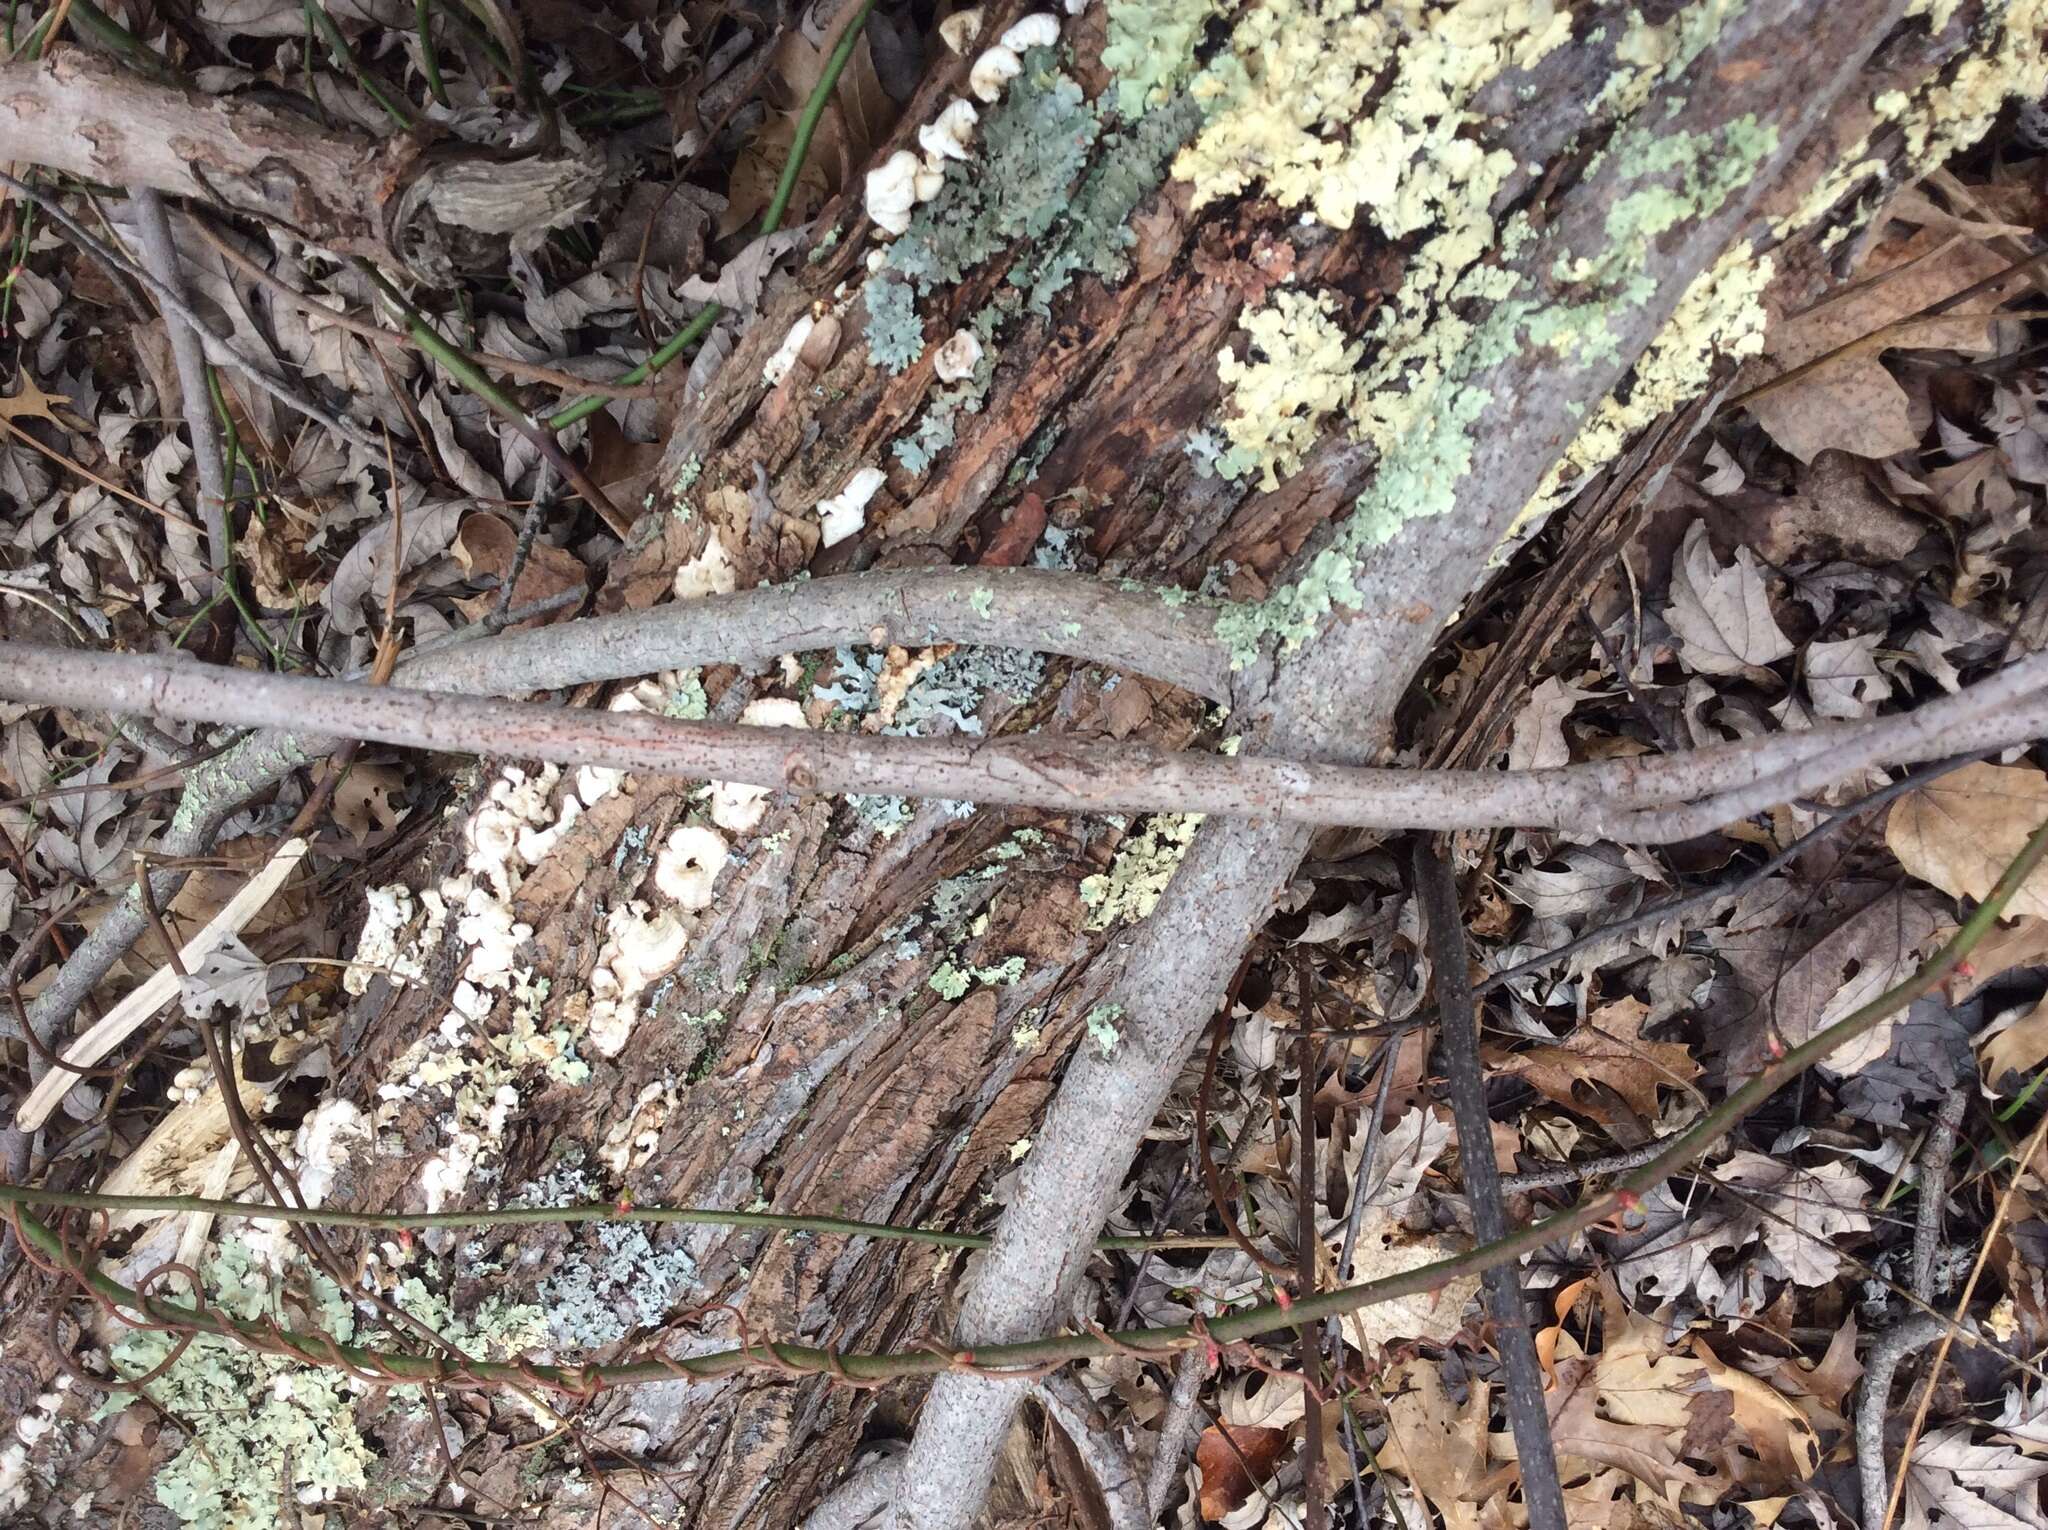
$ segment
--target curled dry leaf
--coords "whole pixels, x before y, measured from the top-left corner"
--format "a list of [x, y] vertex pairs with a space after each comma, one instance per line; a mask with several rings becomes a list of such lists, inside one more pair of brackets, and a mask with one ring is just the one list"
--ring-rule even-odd
[[1263, 1483], [1271, 1478], [1284, 1460], [1289, 1440], [1289, 1430], [1259, 1425], [1227, 1425], [1206, 1427], [1197, 1443], [1196, 1466], [1200, 1481], [1199, 1503], [1204, 1520], [1219, 1521], [1242, 1508]]
[[1489, 1458], [1488, 1430], [1490, 1387], [1483, 1381], [1468, 1377], [1466, 1403], [1459, 1408], [1447, 1393], [1438, 1363], [1416, 1359], [1393, 1372], [1383, 1385], [1388, 1435], [1382, 1454], [1382, 1466], [1406, 1479], [1443, 1519], [1447, 1530], [1479, 1530]]
[[[2048, 773], [2031, 767], [1994, 765], [1980, 762], [1958, 768], [1899, 800], [1891, 809], [1886, 832], [1887, 844], [1909, 874], [1952, 895], [1983, 899], [2032, 833], [2048, 818]], [[2007, 906], [2007, 916], [2048, 916], [2048, 866], [2031, 874]]]

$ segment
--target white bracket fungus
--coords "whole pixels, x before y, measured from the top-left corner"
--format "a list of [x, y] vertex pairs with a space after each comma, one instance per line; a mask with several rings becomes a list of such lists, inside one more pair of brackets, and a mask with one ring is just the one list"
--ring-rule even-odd
[[902, 234], [908, 229], [913, 208], [916, 204], [915, 180], [919, 167], [918, 155], [907, 149], [895, 151], [883, 165], [867, 173], [865, 204], [868, 215], [878, 227], [893, 236]]
[[969, 77], [970, 90], [982, 102], [991, 104], [999, 100], [1007, 83], [1021, 72], [1022, 65], [1020, 56], [1008, 47], [999, 44], [981, 53], [972, 66]]
[[956, 12], [940, 23], [938, 30], [947, 47], [955, 54], [963, 55], [979, 35], [982, 22], [982, 11], [978, 6]]
[[865, 523], [865, 507], [886, 480], [886, 473], [874, 467], [864, 467], [855, 472], [838, 494], [819, 502], [816, 508], [820, 520], [822, 545], [829, 548], [861, 531]]
[[934, 357], [935, 374], [940, 381], [950, 383], [961, 381], [971, 376], [982, 355], [982, 345], [972, 331], [963, 329], [957, 332], [940, 347]]
[[791, 327], [780, 346], [764, 365], [762, 375], [764, 382], [772, 387], [781, 383], [794, 365], [816, 325], [816, 319], [806, 311]]
[[673, 583], [673, 593], [677, 599], [689, 599], [708, 594], [730, 594], [737, 588], [737, 576], [731, 555], [718, 531], [712, 530], [705, 547], [696, 557], [678, 567]]
[[710, 905], [716, 880], [728, 858], [730, 852], [725, 838], [714, 830], [698, 825], [678, 827], [671, 833], [656, 862], [654, 878], [657, 889], [685, 910], [700, 910]]
[[970, 142], [978, 121], [978, 113], [970, 101], [956, 98], [931, 122], [918, 129], [918, 142], [930, 160], [953, 159], [964, 161], [969, 158]]
[[1001, 45], [1020, 56], [1033, 47], [1052, 47], [1058, 42], [1060, 25], [1057, 17], [1048, 11], [1026, 15], [1010, 26], [1001, 37]]
[[[770, 788], [744, 783], [718, 781], [712, 783], [711, 817], [718, 826], [736, 834], [750, 833], [757, 828], [765, 814]], [[805, 729], [809, 726], [797, 701], [780, 698], [765, 698], [751, 703], [742, 711], [740, 721], [743, 725]]]

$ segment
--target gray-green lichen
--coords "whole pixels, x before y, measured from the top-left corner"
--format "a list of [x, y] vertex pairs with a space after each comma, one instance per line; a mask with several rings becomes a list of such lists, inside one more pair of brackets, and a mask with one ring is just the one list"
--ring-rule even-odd
[[1035, 47], [1024, 53], [1022, 73], [1011, 83], [1000, 106], [984, 119], [979, 155], [971, 162], [949, 161], [940, 195], [917, 210], [906, 233], [891, 244], [886, 268], [910, 279], [923, 294], [943, 284], [957, 284], [968, 270], [1002, 250], [1045, 235], [1066, 206], [1068, 190], [1086, 163], [1100, 130], [1096, 111], [1074, 80], [1059, 69], [1053, 49]]
[[[303, 1366], [211, 1334], [198, 1334], [163, 1372], [140, 1388], [156, 1405], [191, 1431], [182, 1448], [155, 1476], [156, 1499], [183, 1524], [203, 1530], [296, 1530], [297, 1518], [285, 1519], [286, 1506], [323, 1501], [364, 1488], [372, 1457], [354, 1419], [354, 1391], [340, 1370]], [[222, 1314], [248, 1322], [276, 1321], [287, 1329], [311, 1327], [344, 1343], [355, 1336], [354, 1313], [341, 1290], [319, 1272], [301, 1273], [297, 1298], [288, 1305], [282, 1287], [241, 1242], [228, 1239], [201, 1268], [207, 1299]], [[116, 1374], [139, 1377], [170, 1360], [181, 1337], [171, 1331], [128, 1331], [111, 1347]], [[117, 1389], [107, 1407], [117, 1410], [128, 1398]]]
[[916, 311], [915, 297], [908, 283], [878, 274], [865, 285], [867, 313], [866, 335], [872, 359], [893, 375], [905, 371], [922, 357], [925, 347], [922, 323]]
[[1092, 1007], [1083, 1019], [1088, 1037], [1105, 1057], [1110, 1056], [1122, 1038], [1117, 1023], [1125, 1014], [1124, 1005], [1114, 1002], [1102, 1002]]

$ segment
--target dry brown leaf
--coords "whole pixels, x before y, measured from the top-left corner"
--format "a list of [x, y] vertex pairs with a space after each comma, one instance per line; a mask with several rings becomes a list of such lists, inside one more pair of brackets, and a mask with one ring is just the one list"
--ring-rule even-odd
[[401, 765], [379, 762], [359, 762], [352, 765], [335, 790], [332, 807], [333, 818], [359, 846], [373, 833], [387, 831], [401, 821], [408, 810], [393, 802], [406, 788], [408, 773]]
[[1616, 1117], [1589, 1084], [1600, 1083], [1613, 1091], [1643, 1120], [1658, 1118], [1658, 1088], [1687, 1086], [1701, 1073], [1685, 1044], [1643, 1040], [1641, 1033], [1649, 1007], [1634, 998], [1623, 998], [1596, 1011], [1561, 1045], [1541, 1046], [1502, 1059], [1501, 1068], [1519, 1075], [1549, 1099], [1605, 1123]]
[[1217, 1521], [1243, 1507], [1255, 1491], [1277, 1471], [1286, 1453], [1289, 1431], [1256, 1425], [1238, 1426], [1206, 1427], [1199, 1439], [1196, 1452], [1196, 1465], [1200, 1481], [1200, 1511], [1206, 1520]]
[[[1636, 1478], [1654, 1493], [1675, 1504], [1682, 1497], [1707, 1504], [1719, 1496], [1720, 1484], [1681, 1460], [1670, 1430], [1656, 1425], [1634, 1424], [1600, 1416], [1596, 1361], [1573, 1355], [1557, 1362], [1558, 1383], [1546, 1396], [1553, 1437], [1559, 1456], [1617, 1468]], [[1503, 1443], [1497, 1436], [1494, 1447], [1499, 1450]], [[1505, 1449], [1512, 1451], [1511, 1435]]]
[[2048, 965], [2048, 919], [2028, 917], [1995, 926], [1973, 949], [1967, 962], [1958, 968], [1944, 988], [1952, 1005], [1967, 1001], [1995, 979], [2014, 969]]
[[[1956, 897], [1985, 898], [2034, 830], [2048, 819], [2048, 773], [2031, 767], [2001, 766], [1980, 762], [1960, 767], [1897, 801], [1887, 821], [1886, 842], [1910, 875]], [[2048, 916], [2048, 865], [2030, 875], [2007, 906], [2007, 916]]]
[[41, 419], [62, 425], [53, 412], [56, 406], [68, 405], [71, 401], [69, 396], [56, 396], [45, 393], [23, 370], [20, 374], [20, 385], [12, 397], [0, 396], [0, 418], [12, 422], [28, 419]]
[[[450, 549], [471, 578], [500, 583], [509, 574], [517, 549], [518, 531], [496, 514], [478, 513], [465, 517]], [[587, 570], [572, 552], [535, 540], [514, 587], [511, 604], [517, 609], [587, 585]], [[496, 588], [454, 603], [468, 615], [478, 619], [495, 607], [500, 597]], [[573, 605], [517, 625], [530, 628], [572, 618], [577, 614]]]
[[[1925, 229], [1909, 237], [1880, 244], [1864, 269], [1865, 287], [1799, 315], [1774, 319], [1759, 367], [1764, 376], [1777, 375], [1872, 334], [2003, 269], [2009, 262], [1980, 243]], [[1857, 350], [1786, 386], [1748, 401], [1747, 407], [1770, 436], [1804, 462], [1831, 446], [1871, 460], [1914, 449], [1920, 439], [1911, 422], [1908, 397], [1881, 362], [1879, 347]], [[1989, 326], [1981, 317], [1915, 325], [1893, 344], [1983, 354], [1991, 349]]]
[[1690, 527], [1673, 568], [1666, 618], [1680, 642], [1681, 660], [1700, 674], [1733, 675], [1753, 673], [1793, 652], [1793, 646], [1778, 625], [1753, 554], [1745, 547], [1737, 547], [1733, 564], [1723, 566], [1713, 551], [1703, 520]]
[[2001, 1022], [1978, 1039], [1976, 1044], [1983, 1081], [1994, 1087], [2009, 1074], [2028, 1075], [2048, 1057], [2048, 999], [2032, 1009]]
[[1489, 1389], [1483, 1381], [1469, 1381], [1467, 1402], [1462, 1409], [1450, 1402], [1437, 1363], [1415, 1359], [1388, 1378], [1385, 1403], [1389, 1437], [1382, 1451], [1383, 1466], [1405, 1478], [1442, 1517], [1447, 1530], [1479, 1530], [1480, 1484], [1487, 1474]]

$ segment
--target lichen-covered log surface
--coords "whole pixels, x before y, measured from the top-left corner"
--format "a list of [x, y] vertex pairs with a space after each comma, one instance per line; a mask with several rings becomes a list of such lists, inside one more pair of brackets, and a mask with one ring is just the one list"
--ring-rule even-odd
[[[107, 268], [14, 196], [0, 425], [0, 637], [340, 676], [553, 596], [548, 613], [417, 661], [439, 688], [503, 692], [590, 618], [780, 586], [782, 645], [638, 667], [564, 646], [557, 703], [820, 732], [1059, 737], [1359, 763], [1527, 769], [1675, 750], [1904, 710], [2041, 646], [2048, 388], [2037, 362], [2044, 10], [2036, 0], [1894, 4], [1101, 0], [1053, 11], [679, 5], [410, 7], [166, 7], [142, 20], [76, 3], [14, 20], [0, 77], [0, 159], [149, 265], [126, 189], [178, 197], [173, 272]], [[856, 1353], [1182, 1321], [1411, 1269], [1471, 1246], [1456, 1147], [1427, 1043], [1432, 967], [1405, 865], [1380, 835], [761, 788], [113, 719], [81, 703], [0, 710], [0, 920], [22, 1003], [2, 1022], [8, 1183], [159, 1197], [265, 1195], [199, 1033], [219, 1023], [253, 1125], [309, 1205], [378, 1211], [653, 1204], [994, 1232], [990, 1253], [825, 1232], [611, 1220], [293, 1235], [278, 1223], [181, 1209], [55, 1223], [110, 1274], [239, 1318], [390, 1351], [604, 1365], [772, 1340]], [[1471, 1277], [1190, 1369], [1111, 1347], [1029, 1408], [908, 1377], [862, 1387], [786, 1365], [622, 1387], [395, 1386], [213, 1336], [134, 1327], [10, 1235], [0, 1347], [0, 1510], [24, 1523], [799, 1526], [857, 1524], [866, 1480], [885, 1523], [1285, 1525], [1525, 1523], [1492, 1326]], [[1964, 1301], [2012, 1354], [2038, 1354], [2048, 1321], [2026, 1251], [2041, 1187], [2012, 1166], [2047, 1049], [2038, 893], [1962, 973], [1622, 1225], [1527, 1260], [1571, 1523], [1834, 1522], [1908, 1453], [1904, 1524], [2037, 1522], [2040, 1371], [1972, 1348], [1924, 1433], [1855, 1423], [1856, 1335]], [[1482, 997], [1494, 1147], [1522, 1222], [1579, 1194], [1560, 1162], [1610, 1174], [1927, 958], [2036, 827], [2048, 780], [2019, 749], [1858, 817], [1878, 771], [1656, 851], [1518, 829], [1457, 839], [1475, 962], [1494, 973], [1577, 939], [1585, 946]], [[1163, 1099], [1143, 1140], [1064, 1140], [1112, 1189], [1108, 1231], [1206, 1238], [1213, 1246], [1064, 1256], [1022, 1290], [1008, 1246], [1061, 1224], [1047, 1105], [1149, 1053]], [[297, 835], [312, 847], [254, 916], [65, 1080], [34, 1040], [71, 1048], [167, 959], [129, 899], [137, 850], [223, 855], [164, 897], [182, 942]], [[1963, 1291], [1975, 1238], [1881, 1211], [1952, 1097], [2005, 1156], [1956, 1175], [1953, 1207], [1998, 1250], [1983, 1290]], [[1108, 608], [997, 613], [1019, 645], [958, 643], [1029, 568], [1069, 569], [1193, 616], [1093, 640]], [[954, 621], [846, 629], [851, 600], [804, 581], [954, 566]], [[605, 508], [541, 456], [530, 432], [695, 318], [698, 350], [559, 434]], [[210, 330], [205, 398], [180, 375], [167, 279]], [[339, 439], [247, 379], [278, 375], [363, 430]], [[232, 593], [194, 456], [225, 465]], [[751, 237], [795, 145], [804, 148], [784, 231]], [[1204, 676], [1208, 695], [1092, 661], [1109, 652]], [[1657, 899], [1720, 887], [1684, 911], [1633, 921]], [[1733, 887], [1819, 825], [1826, 841]]]

